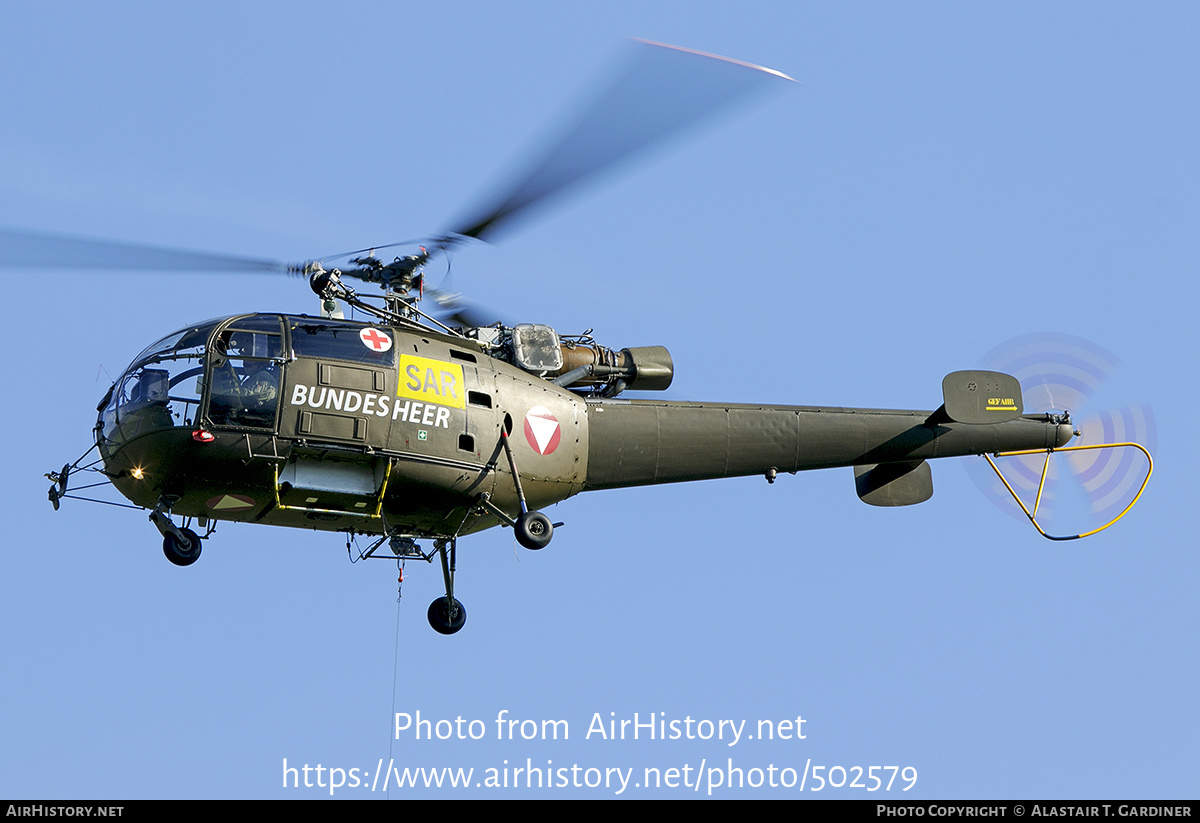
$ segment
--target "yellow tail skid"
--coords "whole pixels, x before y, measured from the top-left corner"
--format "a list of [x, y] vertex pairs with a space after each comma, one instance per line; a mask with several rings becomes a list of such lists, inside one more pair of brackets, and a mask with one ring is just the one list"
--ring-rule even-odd
[[[1046, 459], [1042, 469], [1032, 511], [1025, 505], [989, 454], [983, 455], [1006, 488], [1040, 534], [1050, 540], [1061, 541], [1077, 539], [1096, 534], [1110, 527], [1123, 517], [1138, 501], [1148, 482], [1153, 471], [1153, 460], [1148, 450], [1138, 443], [1130, 442], [1070, 446], [1046, 450], [1039, 449], [997, 453], [993, 456], [997, 458], [1016, 457], [1045, 453]], [[1107, 523], [1090, 531], [1072, 535], [1058, 536], [1048, 534], [1036, 520], [1052, 454], [1061, 452], [1118, 448], [1133, 448], [1142, 452], [1148, 461], [1147, 473], [1137, 492], [1127, 506]]]

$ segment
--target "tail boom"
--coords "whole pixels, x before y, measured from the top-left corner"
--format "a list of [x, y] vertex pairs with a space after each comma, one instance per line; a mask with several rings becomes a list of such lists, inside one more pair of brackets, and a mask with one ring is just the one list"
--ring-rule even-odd
[[763, 474], [851, 466], [920, 461], [928, 459], [1030, 449], [1053, 449], [1065, 445], [1074, 434], [1071, 424], [1051, 415], [1026, 415], [993, 423], [960, 423], [934, 412], [872, 409], [677, 402], [657, 400], [600, 400], [588, 402], [588, 464], [585, 490], [626, 487]]

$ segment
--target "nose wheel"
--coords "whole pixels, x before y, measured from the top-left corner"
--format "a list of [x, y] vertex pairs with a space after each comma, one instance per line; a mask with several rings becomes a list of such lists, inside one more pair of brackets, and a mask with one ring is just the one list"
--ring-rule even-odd
[[181, 528], [178, 535], [170, 532], [165, 534], [163, 542], [163, 552], [167, 559], [172, 563], [178, 566], [189, 566], [199, 558], [202, 550], [201, 539], [194, 531], [186, 528]]
[[163, 553], [170, 562], [178, 566], [190, 566], [200, 557], [202, 548], [200, 535], [188, 528], [177, 526], [171, 519], [171, 507], [177, 498], [163, 497], [149, 516], [150, 521], [155, 525], [163, 536]]

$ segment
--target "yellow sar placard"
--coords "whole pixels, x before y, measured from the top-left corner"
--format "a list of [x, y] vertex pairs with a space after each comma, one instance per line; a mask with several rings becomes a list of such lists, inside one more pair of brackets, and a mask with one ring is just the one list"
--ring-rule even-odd
[[462, 367], [457, 364], [410, 355], [401, 355], [399, 366], [400, 372], [397, 391], [398, 397], [405, 398], [462, 409], [465, 408], [465, 393]]

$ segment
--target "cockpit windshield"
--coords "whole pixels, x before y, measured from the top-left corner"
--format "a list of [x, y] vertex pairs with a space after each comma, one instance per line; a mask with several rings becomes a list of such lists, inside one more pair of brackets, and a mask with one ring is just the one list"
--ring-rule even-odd
[[100, 416], [101, 438], [111, 444], [118, 444], [155, 429], [192, 425], [198, 416], [204, 376], [203, 356], [207, 339], [221, 321], [210, 320], [170, 334], [143, 350], [117, 381]]
[[138, 365], [162, 356], [177, 359], [184, 357], [193, 356], [198, 359], [202, 356], [205, 344], [213, 328], [222, 321], [215, 319], [173, 333], [150, 345], [134, 359], [133, 364]]

